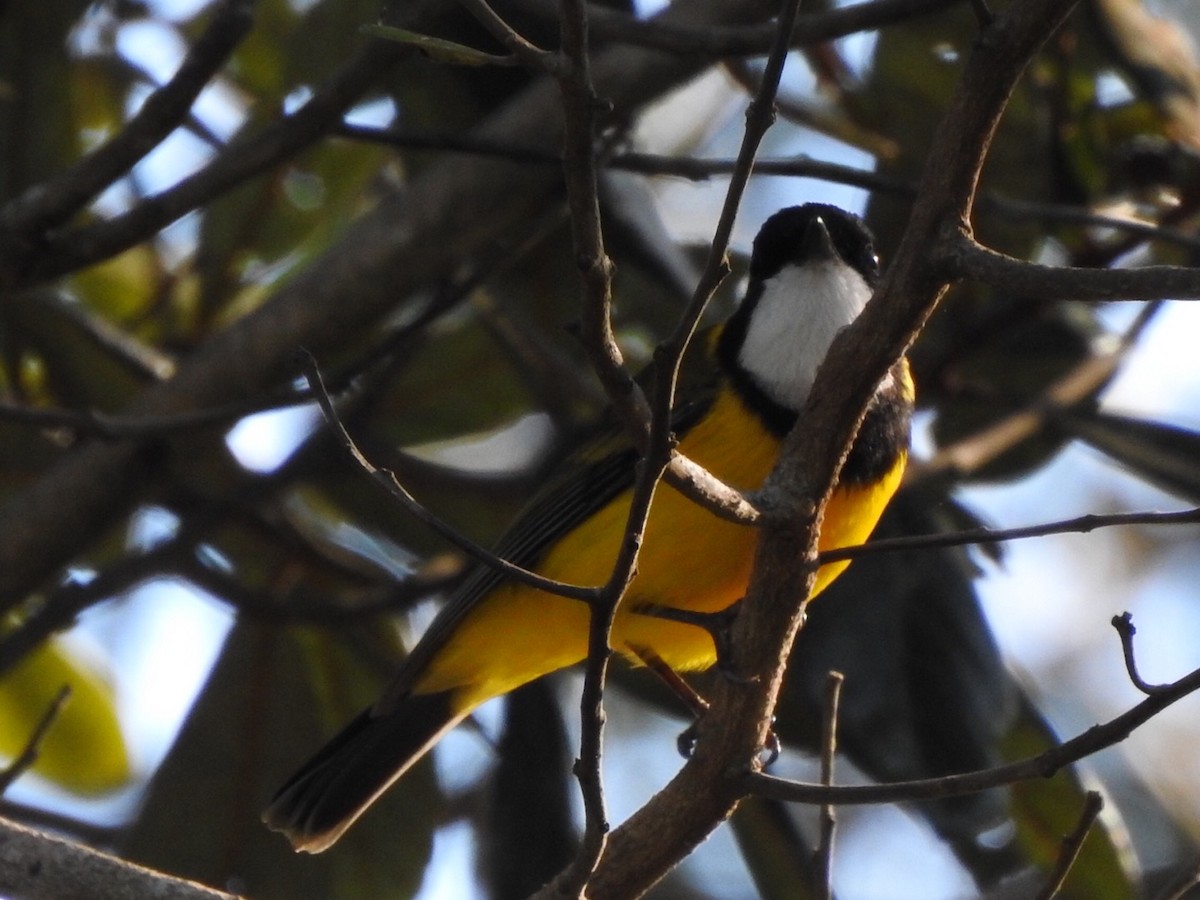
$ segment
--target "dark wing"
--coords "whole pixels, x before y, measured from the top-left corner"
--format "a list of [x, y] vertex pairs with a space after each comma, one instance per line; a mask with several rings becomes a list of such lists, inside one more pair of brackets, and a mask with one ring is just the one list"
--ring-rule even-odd
[[[521, 567], [534, 570], [550, 547], [560, 538], [633, 485], [638, 454], [618, 424], [608, 415], [582, 443], [552, 471], [548, 481], [537, 493], [493, 549], [497, 555]], [[483, 563], [477, 563], [437, 615], [376, 707], [380, 712], [409, 691], [413, 683], [471, 609], [506, 578], [503, 573]], [[684, 434], [708, 411], [716, 394], [718, 377], [712, 366], [699, 362], [708, 355], [709, 333], [698, 334], [682, 374], [680, 395], [689, 399], [677, 404], [672, 416], [672, 427], [677, 437]]]

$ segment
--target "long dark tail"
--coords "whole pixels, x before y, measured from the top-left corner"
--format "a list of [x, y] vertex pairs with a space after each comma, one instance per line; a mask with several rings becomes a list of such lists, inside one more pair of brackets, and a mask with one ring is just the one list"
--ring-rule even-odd
[[433, 745], [441, 734], [459, 722], [464, 714], [454, 710], [451, 692], [408, 695], [386, 714], [378, 715], [368, 708], [333, 738], [278, 791], [261, 818], [270, 827], [285, 834], [296, 850], [316, 853], [327, 849], [380, 795]]

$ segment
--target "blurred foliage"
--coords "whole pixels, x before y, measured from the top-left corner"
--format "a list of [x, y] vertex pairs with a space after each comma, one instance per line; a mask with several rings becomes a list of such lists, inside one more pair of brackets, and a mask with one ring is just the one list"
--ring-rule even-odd
[[101, 794], [121, 787], [132, 775], [130, 762], [118, 717], [116, 700], [111, 683], [62, 639], [44, 643], [19, 662], [0, 682], [0, 720], [6, 725], [0, 732], [0, 753], [12, 759], [22, 752], [62, 687], [71, 691], [44, 739], [37, 744], [37, 756], [31, 771], [71, 791], [85, 795]]
[[[424, 577], [439, 582], [462, 561], [351, 467], [326, 433], [306, 434], [280, 468], [263, 474], [239, 466], [225, 440], [236, 414], [147, 443], [167, 458], [139, 487], [140, 504], [169, 512], [178, 523], [151, 553], [130, 518], [102, 533], [25, 611], [31, 620], [80, 572], [111, 579], [92, 602], [112, 601], [139, 583], [192, 580], [236, 613], [235, 625], [174, 746], [116, 841], [133, 859], [262, 898], [411, 896], [421, 886], [438, 828], [464, 823], [474, 830], [479, 883], [496, 898], [520, 897], [555, 874], [573, 850], [573, 786], [561, 704], [546, 684], [529, 686], [510, 699], [488, 777], [448, 791], [427, 761], [403, 779], [333, 853], [301, 859], [257, 823], [258, 809], [294, 764], [368, 701], [410, 641]], [[560, 197], [546, 198], [542, 217], [396, 300], [392, 315], [321, 363], [344, 403], [343, 416], [358, 442], [436, 512], [480, 540], [492, 540], [599, 406], [597, 388], [569, 327], [579, 315], [577, 275]], [[323, 255], [359, 216], [442, 154], [331, 135], [222, 193], [151, 240], [36, 290], [0, 297], [0, 401], [37, 409], [120, 413], [215, 333], [268, 302], [275, 288], [315, 267], [338, 279], [337, 261]], [[1053, 203], [1127, 214], [1193, 235], [1200, 215], [1200, 68], [1179, 22], [1152, 16], [1139, 0], [1092, 0], [1054, 37], [1013, 100], [988, 160], [976, 232], [989, 245], [1019, 257], [1094, 266], [1127, 260], [1195, 264], [1194, 250], [1055, 219]], [[857, 770], [879, 780], [933, 777], [1022, 757], [1054, 742], [1027, 688], [1006, 669], [978, 605], [972, 556], [960, 550], [872, 556], [855, 564], [815, 607], [798, 643], [776, 730], [790, 747], [815, 749], [824, 674], [833, 667], [848, 675], [839, 743]], [[0, 204], [19, 196], [120, 130], [163, 74], [149, 44], [195, 41], [211, 12], [114, 0], [100, 3], [0, 3]], [[1039, 401], [1052, 383], [1098, 353], [1113, 336], [1099, 308], [958, 285], [912, 351], [921, 401], [940, 449]], [[259, 0], [254, 28], [153, 163], [137, 166], [76, 218], [97, 223], [143, 203], [302, 103], [368, 40], [363, 30], [380, 18], [377, 0]], [[978, 25], [967, 3], [884, 29], [865, 50], [834, 42], [793, 57], [817, 76], [805, 104], [819, 115], [777, 126], [804, 148], [818, 130], [875, 151], [878, 174], [914, 184]], [[888, 535], [955, 529], [974, 519], [954, 494], [964, 484], [1018, 480], [1042, 470], [1069, 440], [1084, 439], [1140, 479], [1195, 502], [1200, 481], [1196, 434], [1169, 423], [1100, 414], [1092, 396], [976, 471], [910, 485], [882, 525]], [[45, 642], [0, 680], [0, 752], [15, 753], [62, 682], [76, 692], [45, 745], [36, 773], [70, 791], [94, 794], [131, 779], [112, 692], [65, 643]], [[528, 72], [444, 65], [456, 46], [499, 53], [496, 42], [449, 0], [407, 5], [412, 31], [442, 41], [431, 55], [405, 55], [349, 118], [357, 123], [463, 133], [531, 82]], [[1041, 879], [1083, 803], [1080, 776], [1064, 772], [1054, 782], [912, 806], [986, 894], [1015, 877]], [[607, 236], [615, 261], [618, 334], [632, 363], [643, 363], [685, 302], [698, 247], [681, 247], [673, 234], [701, 208], [658, 208], [661, 179], [621, 177], [604, 183]], [[733, 825], [744, 865], [759, 895], [797, 897], [811, 878], [811, 835], [792, 809], [756, 801], [739, 810]], [[0, 503], [43, 475], [76, 445], [101, 439], [67, 423], [38, 429], [0, 414]], [[1115, 818], [1093, 833], [1067, 887], [1071, 897], [1135, 897], [1142, 882]], [[865, 210], [886, 258], [902, 233], [910, 198], [878, 190]], [[718, 896], [688, 866], [658, 889], [658, 896]], [[665, 703], [638, 673], [616, 673], [636, 709]], [[539, 45], [553, 46], [554, 30], [518, 2], [511, 18]], [[1139, 820], [1175, 832], [1174, 815], [1147, 795]], [[715, 107], [671, 111], [693, 120], [720, 112]], [[727, 309], [736, 277], [717, 301]]]

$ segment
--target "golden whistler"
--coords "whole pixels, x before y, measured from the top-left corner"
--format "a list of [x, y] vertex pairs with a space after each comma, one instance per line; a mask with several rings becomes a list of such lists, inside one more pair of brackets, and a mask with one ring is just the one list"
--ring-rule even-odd
[[[765, 221], [754, 242], [746, 295], [734, 315], [697, 337], [685, 361], [672, 422], [682, 452], [734, 487], [757, 489], [775, 464], [782, 440], [795, 424], [834, 335], [858, 316], [871, 294], [879, 272], [870, 234], [858, 218], [829, 205], [811, 204], [782, 210]], [[379, 700], [353, 720], [281, 788], [263, 817], [269, 826], [285, 833], [297, 849], [317, 853], [332, 845], [383, 791], [478, 705], [545, 674], [580, 662], [586, 655], [589, 612], [586, 604], [538, 591], [480, 564], [453, 594]], [[613, 648], [633, 662], [655, 657], [676, 671], [700, 670], [717, 661], [712, 638], [703, 628], [637, 611], [649, 605], [703, 613], [720, 612], [740, 600], [748, 583], [757, 535], [754, 529], [723, 521], [664, 484], [657, 492], [647, 524], [637, 574], [617, 613], [612, 633]], [[586, 585], [607, 581], [625, 526], [638, 456], [616, 426], [599, 428], [548, 480], [496, 546], [498, 555], [557, 581]], [[901, 480], [905, 466], [914, 393], [906, 360], [898, 361], [877, 388], [825, 515], [820, 542], [822, 550], [863, 543]], [[814, 597], [847, 566], [844, 562], [824, 566], [817, 575]]]

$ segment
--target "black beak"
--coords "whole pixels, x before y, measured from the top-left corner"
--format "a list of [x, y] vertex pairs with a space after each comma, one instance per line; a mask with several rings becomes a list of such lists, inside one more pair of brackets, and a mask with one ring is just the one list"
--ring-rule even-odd
[[814, 216], [807, 225], [802, 240], [800, 252], [801, 262], [814, 262], [834, 259], [839, 257], [824, 220], [819, 216]]

